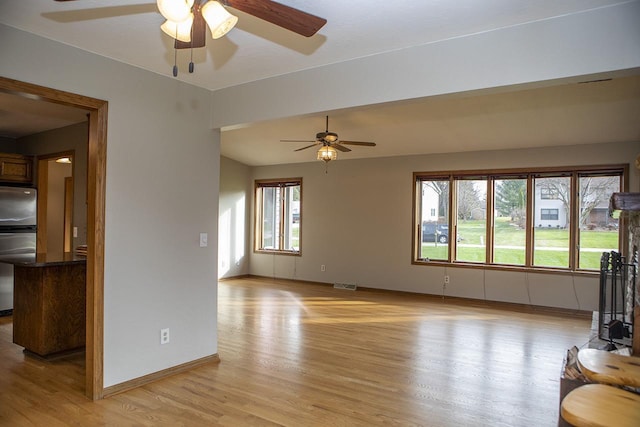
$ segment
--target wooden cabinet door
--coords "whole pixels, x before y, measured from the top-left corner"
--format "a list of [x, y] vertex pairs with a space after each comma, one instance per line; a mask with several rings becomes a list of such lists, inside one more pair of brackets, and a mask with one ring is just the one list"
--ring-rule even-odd
[[26, 156], [15, 154], [10, 154], [0, 153], [0, 182], [9, 183], [32, 183], [33, 158], [30, 156]]

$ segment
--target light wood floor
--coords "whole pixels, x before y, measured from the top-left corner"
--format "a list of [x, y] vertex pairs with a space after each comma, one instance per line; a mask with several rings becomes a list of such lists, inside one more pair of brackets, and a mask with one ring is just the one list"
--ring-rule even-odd
[[404, 426], [557, 426], [560, 372], [566, 349], [587, 343], [591, 321], [582, 318], [490, 308], [438, 298], [359, 290], [355, 292], [318, 285], [243, 278], [219, 283], [219, 364], [210, 364], [98, 402], [89, 402], [83, 395], [83, 355], [59, 362], [41, 362], [23, 356], [21, 348], [11, 344], [11, 322], [0, 318], [0, 425], [21, 426], [216, 426], [362, 426], [381, 425]]

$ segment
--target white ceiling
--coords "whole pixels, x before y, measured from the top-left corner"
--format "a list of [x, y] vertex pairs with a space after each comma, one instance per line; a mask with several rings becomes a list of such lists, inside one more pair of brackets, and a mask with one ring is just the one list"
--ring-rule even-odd
[[[327, 24], [313, 37], [305, 38], [243, 13], [232, 11], [240, 18], [237, 26], [223, 38], [214, 40], [208, 35], [207, 46], [194, 51], [196, 73], [188, 74], [189, 51], [179, 51], [179, 79], [212, 90], [374, 54], [577, 12], [612, 4], [622, 3], [626, 0], [376, 0], [280, 0], [281, 3], [327, 19]], [[83, 0], [60, 2], [49, 0], [2, 0], [0, 4], [0, 22], [51, 39], [164, 75], [171, 75], [174, 57], [173, 42], [159, 28], [164, 19], [157, 11], [154, 0]]]
[[[619, 3], [627, 0], [397, 0], [280, 0], [285, 4], [327, 19], [328, 23], [314, 37], [306, 38], [234, 10], [239, 19], [238, 26], [222, 39], [212, 40], [208, 34], [207, 47], [194, 50], [195, 74], [187, 73], [188, 51], [178, 51], [179, 80], [212, 90], [365, 56]], [[377, 147], [355, 147], [352, 153], [339, 153], [339, 159], [365, 157], [611, 141], [639, 141], [640, 135], [636, 121], [640, 114], [638, 78], [625, 78], [607, 82], [556, 87], [507, 93], [432, 99], [346, 111], [330, 112], [330, 128], [344, 139], [376, 141]], [[50, 0], [1, 0], [0, 5], [0, 22], [33, 33], [157, 73], [170, 76], [174, 57], [172, 41], [158, 29], [163, 20], [152, 0], [84, 0], [61, 2]], [[223, 129], [222, 154], [251, 165], [312, 161], [315, 156], [314, 149], [293, 153], [300, 145], [279, 143], [279, 139], [313, 139], [315, 133], [324, 130], [324, 112], [317, 115], [255, 124], [237, 129]], [[19, 122], [8, 117], [9, 112], [20, 112], [17, 103], [6, 109], [0, 96], [0, 135], [19, 135], [29, 131], [23, 127], [12, 130], [10, 124]], [[41, 113], [42, 121], [27, 117], [26, 122], [52, 127], [54, 123], [45, 124], [63, 111]]]
[[[347, 153], [338, 152], [338, 159], [347, 159], [486, 150], [510, 149], [609, 142], [640, 142], [640, 75], [591, 83], [583, 83], [484, 95], [441, 97], [329, 113], [329, 130], [338, 133], [341, 140], [374, 141], [377, 147], [348, 146], [354, 151]], [[255, 124], [223, 132], [223, 155], [249, 165], [264, 165], [306, 162], [315, 160], [317, 150], [312, 148], [297, 152], [293, 151], [311, 143], [281, 143], [280, 139], [305, 139], [313, 141], [316, 133], [325, 130], [325, 117], [319, 114]]]

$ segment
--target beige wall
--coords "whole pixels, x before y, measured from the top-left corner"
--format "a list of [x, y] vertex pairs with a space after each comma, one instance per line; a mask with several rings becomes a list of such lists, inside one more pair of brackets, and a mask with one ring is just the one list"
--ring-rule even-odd
[[[211, 92], [181, 82], [171, 77], [152, 73], [0, 24], [0, 52], [11, 61], [0, 61], [0, 74], [6, 77], [108, 101], [104, 302], [104, 385], [108, 387], [217, 353], [217, 234], [220, 133], [210, 128]], [[171, 343], [160, 346], [160, 331], [170, 327]], [[209, 246], [201, 249], [198, 244], [201, 231], [209, 234]]]
[[[353, 283], [360, 286], [441, 295], [444, 275], [449, 275], [451, 280], [444, 291], [444, 295], [574, 309], [593, 310], [597, 308], [598, 294], [598, 276], [541, 274], [435, 266], [411, 265], [412, 227], [412, 173], [419, 171], [489, 169], [630, 163], [640, 152], [640, 143], [604, 143], [592, 145], [402, 157], [356, 160], [340, 160], [330, 163], [327, 174], [321, 162], [252, 168], [252, 179], [303, 177], [302, 257], [257, 254], [248, 249], [251, 274], [329, 283]], [[640, 179], [637, 168], [631, 167], [631, 190], [638, 192]], [[320, 271], [320, 265], [326, 265], [326, 272]], [[248, 232], [252, 232], [252, 226], [248, 222]]]
[[219, 233], [218, 250], [218, 277], [223, 278], [241, 276], [249, 273], [250, 238], [248, 225], [252, 220], [250, 215], [252, 202], [252, 189], [251, 170], [248, 166], [221, 156], [220, 169]]

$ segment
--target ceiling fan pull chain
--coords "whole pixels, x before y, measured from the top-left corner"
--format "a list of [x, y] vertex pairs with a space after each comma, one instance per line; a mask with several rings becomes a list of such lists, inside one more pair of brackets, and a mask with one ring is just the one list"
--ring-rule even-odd
[[173, 75], [175, 77], [177, 77], [178, 73], [177, 58], [177, 49], [174, 48], [174, 58]]
[[194, 25], [192, 25], [191, 28], [191, 41], [192, 39], [190, 53], [189, 73], [193, 73], [194, 71], [193, 55], [193, 51], [194, 29]]

